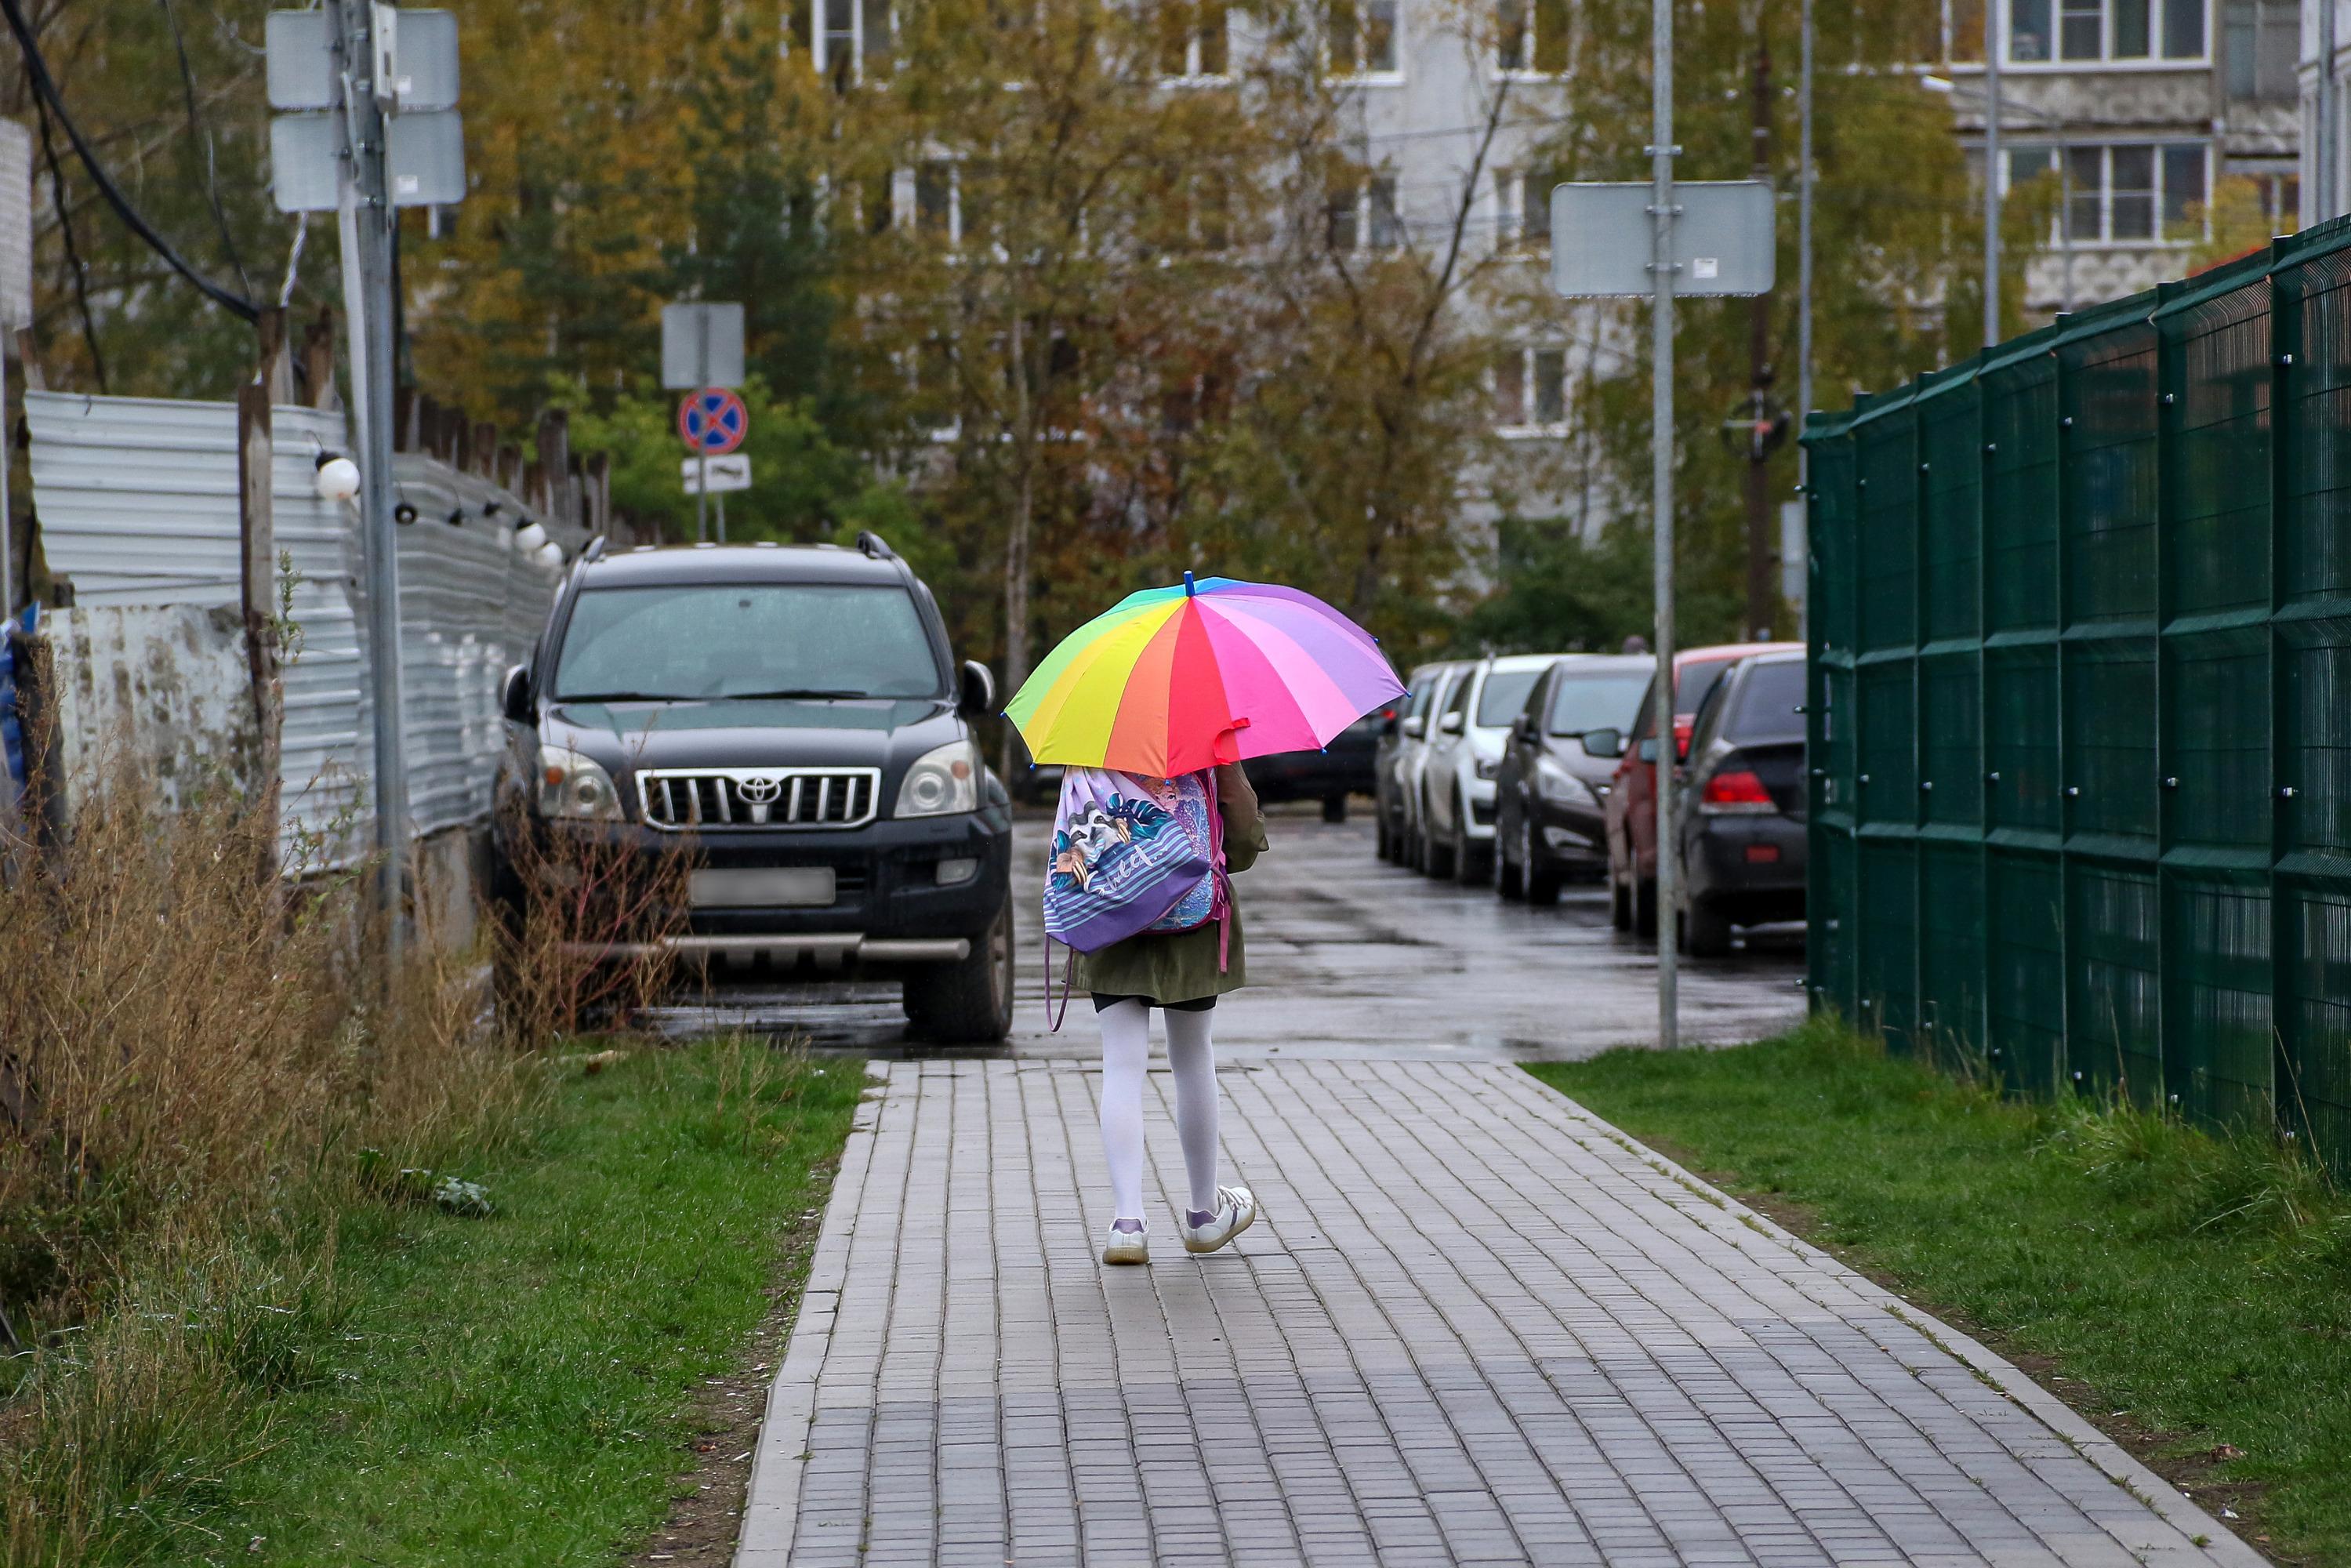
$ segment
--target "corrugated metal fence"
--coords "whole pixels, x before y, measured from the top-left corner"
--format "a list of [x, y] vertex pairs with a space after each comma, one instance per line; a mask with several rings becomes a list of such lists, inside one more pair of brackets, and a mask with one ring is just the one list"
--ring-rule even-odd
[[[33, 392], [26, 393], [35, 507], [49, 570], [72, 581], [78, 605], [236, 605], [240, 598], [240, 529], [235, 405]], [[416, 519], [400, 529], [403, 697], [413, 827], [419, 835], [484, 817], [502, 737], [498, 699], [504, 669], [522, 660], [545, 615], [560, 570], [514, 542], [526, 507], [507, 491], [423, 455], [402, 454], [394, 476]], [[273, 517], [277, 547], [292, 558], [291, 617], [299, 628], [299, 650], [285, 672], [281, 775], [289, 831], [362, 848], [371, 837], [366, 785], [372, 765], [360, 547], [353, 510], [319, 499], [313, 485], [315, 452], [350, 447], [341, 413], [284, 405], [274, 410]], [[582, 542], [578, 528], [538, 517], [567, 547]]]
[[1907, 1049], [1962, 1056], [2019, 1092], [2117, 1093], [2215, 1125], [2275, 1125], [2351, 1168], [2351, 225], [2336, 223], [2217, 272], [2076, 315], [1822, 421], [1811, 432], [1812, 995]]

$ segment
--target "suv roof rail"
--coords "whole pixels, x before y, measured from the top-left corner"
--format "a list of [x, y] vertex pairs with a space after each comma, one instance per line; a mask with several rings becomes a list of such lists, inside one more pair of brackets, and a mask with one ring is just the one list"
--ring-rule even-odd
[[860, 551], [872, 559], [882, 560], [896, 560], [898, 557], [886, 542], [877, 534], [870, 530], [862, 530], [857, 536], [856, 546]]
[[607, 549], [607, 536], [600, 535], [590, 540], [581, 553], [580, 559], [584, 562], [593, 562], [602, 558]]

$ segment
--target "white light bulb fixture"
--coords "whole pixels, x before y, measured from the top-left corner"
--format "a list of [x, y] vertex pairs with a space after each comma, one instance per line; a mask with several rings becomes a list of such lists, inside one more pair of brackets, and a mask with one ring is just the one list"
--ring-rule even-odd
[[536, 558], [541, 564], [551, 571], [560, 570], [564, 560], [564, 555], [560, 547], [549, 540], [537, 551]]
[[544, 528], [535, 521], [527, 524], [514, 533], [514, 547], [518, 552], [528, 555], [535, 553], [549, 542]]
[[320, 497], [330, 502], [347, 502], [357, 497], [360, 485], [360, 473], [357, 465], [347, 456], [321, 450], [315, 459], [314, 488]]

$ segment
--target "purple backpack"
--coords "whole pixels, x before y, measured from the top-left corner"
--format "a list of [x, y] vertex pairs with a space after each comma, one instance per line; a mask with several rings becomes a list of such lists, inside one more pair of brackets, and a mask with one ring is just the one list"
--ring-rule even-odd
[[1212, 779], [1204, 771], [1161, 783], [1111, 770], [1071, 767], [1065, 770], [1043, 897], [1044, 927], [1049, 936], [1074, 951], [1095, 952], [1137, 935], [1186, 932], [1224, 917], [1228, 909], [1220, 823]]

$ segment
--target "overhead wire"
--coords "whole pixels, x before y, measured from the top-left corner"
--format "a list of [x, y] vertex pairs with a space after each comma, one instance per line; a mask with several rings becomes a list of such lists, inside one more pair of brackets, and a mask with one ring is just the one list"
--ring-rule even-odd
[[[125, 224], [173, 269], [212, 300], [246, 322], [257, 320], [261, 308], [248, 298], [212, 281], [201, 273], [148, 222], [112, 180], [68, 112], [19, 0], [0, 0], [0, 6], [20, 47], [37, 99], [46, 106], [44, 124], [51, 111], [98, 190]], [[57, 167], [53, 148], [51, 162], [54, 178]]]
[[44, 152], [49, 169], [53, 203], [59, 225], [68, 270], [72, 278], [82, 323], [84, 340], [91, 359], [94, 376], [101, 395], [108, 390], [105, 364], [95, 329], [88, 287], [88, 265], [80, 254], [74, 232], [60, 162], [56, 152], [47, 104], [37, 96], [35, 105], [37, 112]]
[[219, 194], [214, 137], [204, 123], [200, 110], [194, 75], [173, 0], [159, 0], [174, 44], [190, 132], [202, 142], [206, 166], [206, 195], [228, 261], [238, 276], [240, 286], [249, 297], [254, 290]]

